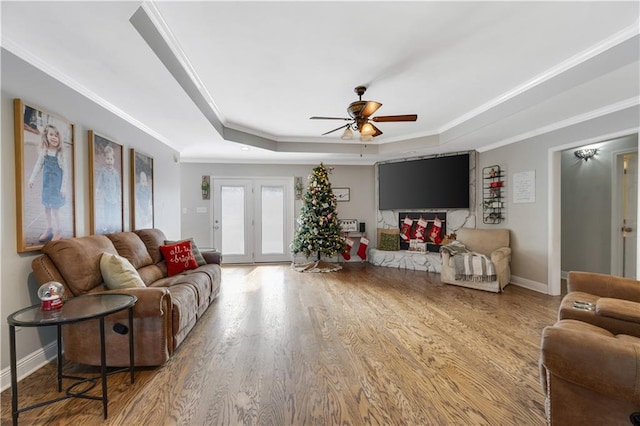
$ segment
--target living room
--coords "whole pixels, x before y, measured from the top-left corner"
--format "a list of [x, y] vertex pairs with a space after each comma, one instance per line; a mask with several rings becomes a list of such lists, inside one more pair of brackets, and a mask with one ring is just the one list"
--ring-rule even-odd
[[[197, 161], [197, 156], [188, 159], [178, 150], [167, 145], [162, 136], [144, 126], [141, 118], [117, 114], [112, 105], [98, 103], [89, 93], [83, 93], [28, 51], [6, 47], [3, 40], [2, 57], [2, 143], [0, 165], [0, 185], [3, 195], [0, 201], [0, 212], [2, 216], [0, 269], [2, 286], [1, 310], [4, 316], [19, 309], [37, 303], [36, 292], [38, 285], [32, 273], [31, 262], [38, 252], [18, 253], [16, 249], [18, 220], [16, 210], [16, 160], [14, 142], [14, 99], [18, 98], [59, 114], [75, 122], [75, 227], [77, 237], [90, 234], [89, 152], [87, 131], [98, 129], [129, 147], [153, 156], [155, 169], [154, 226], [163, 230], [169, 238], [196, 237], [203, 247], [214, 246], [208, 235], [213, 226], [210, 216], [211, 202], [202, 199], [200, 183], [203, 176], [234, 178], [302, 177], [304, 182], [313, 167], [324, 158], [320, 153], [314, 161], [295, 163], [284, 158], [279, 162]], [[482, 228], [508, 228], [511, 232], [511, 284], [545, 295], [560, 295], [565, 248], [576, 239], [569, 236], [566, 244], [559, 224], [563, 209], [561, 185], [562, 157], [580, 147], [597, 144], [606, 153], [605, 141], [622, 141], [625, 148], [638, 147], [639, 110], [637, 81], [634, 85], [620, 87], [619, 101], [611, 105], [598, 105], [597, 114], [585, 114], [575, 121], [567, 120], [561, 126], [545, 128], [538, 133], [522, 134], [511, 143], [493, 146], [490, 140], [477, 152], [476, 170], [496, 164], [506, 168], [508, 180], [516, 173], [535, 171], [535, 203], [509, 203], [504, 223], [496, 225], [483, 224], [479, 212], [480, 191], [476, 191], [475, 226]], [[375, 232], [379, 219], [376, 201], [376, 165], [344, 161], [334, 155], [324, 162], [333, 167], [331, 182], [333, 187], [350, 188], [350, 201], [339, 204], [339, 216], [365, 222], [372, 247], [376, 247]], [[21, 342], [18, 355], [26, 372], [55, 357], [55, 335], [53, 330], [24, 328], [19, 334]], [[630, 66], [637, 76], [638, 56], [638, 33], [636, 24], [635, 34], [615, 45], [625, 47], [630, 44], [635, 56], [616, 62], [616, 57], [607, 56], [608, 64], [621, 64], [608, 75], [613, 79]], [[2, 389], [9, 385], [8, 329], [3, 325], [1, 334], [2, 352]], [[511, 104], [513, 121], [525, 118], [518, 113], [517, 104]], [[130, 224], [130, 211], [124, 210], [124, 224]], [[595, 245], [582, 241], [574, 243], [581, 248]], [[584, 169], [594, 162], [575, 162]], [[385, 103], [391, 113], [396, 109]], [[537, 108], [545, 110], [542, 101]], [[301, 201], [296, 201], [297, 212]], [[589, 89], [589, 80], [583, 83]], [[192, 113], [201, 113], [194, 107]]]

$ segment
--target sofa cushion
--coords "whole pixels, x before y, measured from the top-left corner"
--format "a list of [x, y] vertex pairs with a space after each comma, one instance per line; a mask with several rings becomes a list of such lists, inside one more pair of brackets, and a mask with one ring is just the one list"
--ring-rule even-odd
[[105, 285], [110, 290], [114, 290], [127, 288], [146, 287], [135, 268], [133, 266], [126, 258], [118, 255], [107, 253], [103, 253], [100, 263], [101, 270]]
[[159, 245], [163, 245], [166, 238], [165, 234], [161, 230], [153, 228], [155, 229], [148, 229], [138, 230], [134, 231], [141, 239], [147, 248], [147, 250], [150, 255], [152, 259], [152, 263], [156, 264], [162, 261], [162, 254], [159, 249]]
[[191, 247], [193, 254], [198, 266], [202, 266], [207, 264], [207, 263], [199, 249], [196, 244], [193, 238], [190, 238], [182, 240], [177, 241], [165, 240], [164, 243], [166, 245], [171, 245], [182, 242], [187, 241], [191, 242]]
[[100, 266], [100, 260], [104, 252], [117, 254], [116, 249], [110, 239], [103, 235], [94, 235], [82, 237], [65, 239], [57, 241], [49, 241], [42, 249], [42, 253], [47, 255], [57, 267], [66, 284], [73, 294], [77, 296], [88, 293], [94, 288], [102, 285], [103, 281]]
[[191, 249], [191, 245], [189, 241], [185, 241], [171, 245], [162, 245], [159, 247], [167, 266], [168, 276], [173, 276], [190, 269], [196, 269], [198, 266]]
[[118, 232], [120, 233], [108, 234], [107, 236], [113, 243], [119, 255], [126, 258], [134, 267], [136, 269], [152, 264], [152, 259], [144, 243], [137, 234], [130, 232]]

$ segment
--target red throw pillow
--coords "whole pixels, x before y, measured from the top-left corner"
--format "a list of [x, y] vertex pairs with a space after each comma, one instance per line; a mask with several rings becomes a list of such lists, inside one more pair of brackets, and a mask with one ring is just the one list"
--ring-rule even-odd
[[166, 263], [168, 271], [168, 276], [176, 275], [186, 270], [196, 269], [198, 266], [193, 254], [190, 241], [186, 240], [172, 245], [163, 245], [159, 246]]

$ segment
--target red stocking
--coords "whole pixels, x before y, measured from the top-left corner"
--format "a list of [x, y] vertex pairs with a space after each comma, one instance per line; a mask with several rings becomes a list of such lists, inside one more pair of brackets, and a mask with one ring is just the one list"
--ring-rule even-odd
[[350, 260], [351, 256], [350, 253], [355, 240], [352, 239], [347, 237], [346, 239], [345, 237], [345, 242], [347, 246], [345, 250], [346, 251], [342, 253], [343, 258], [346, 260]]
[[359, 246], [357, 252], [358, 256], [363, 260], [366, 260], [367, 257], [366, 252], [367, 246], [368, 248], [369, 240], [365, 237], [361, 237]]
[[426, 231], [427, 221], [421, 216], [418, 221], [413, 234], [413, 238], [420, 242], [425, 242], [425, 237]]
[[413, 220], [407, 216], [404, 220], [400, 231], [400, 235], [403, 240], [408, 241], [410, 240], [410, 231], [412, 227], [413, 223]]
[[434, 223], [431, 228], [429, 234], [429, 239], [436, 244], [440, 244], [442, 240], [441, 234], [442, 228], [442, 221], [437, 217], [435, 217], [434, 222]]

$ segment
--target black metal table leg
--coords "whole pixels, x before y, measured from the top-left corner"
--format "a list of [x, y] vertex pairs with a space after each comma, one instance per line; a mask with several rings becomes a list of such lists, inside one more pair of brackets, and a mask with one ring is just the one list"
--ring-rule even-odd
[[12, 413], [13, 425], [17, 426], [18, 422], [18, 398], [17, 375], [16, 345], [15, 336], [15, 326], [9, 324], [10, 338], [10, 359], [11, 377], [12, 409]]
[[63, 378], [62, 369], [63, 364], [62, 357], [62, 343], [61, 330], [61, 326], [59, 323], [56, 328], [57, 328], [57, 372], [58, 388], [58, 392], [62, 392], [62, 382]]
[[134, 330], [133, 317], [134, 313], [133, 310], [133, 306], [128, 309], [129, 317], [129, 340], [130, 362], [130, 378], [132, 385], [134, 382], [134, 367], [135, 363], [134, 359], [135, 357], [134, 352]]
[[107, 394], [107, 385], [106, 362], [105, 340], [104, 317], [100, 317], [100, 330], [101, 352], [101, 365], [102, 387], [103, 415], [104, 419], [107, 419], [107, 407], [108, 403]]

